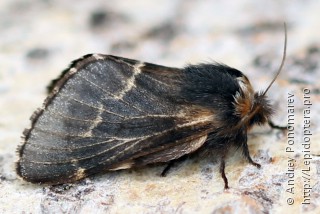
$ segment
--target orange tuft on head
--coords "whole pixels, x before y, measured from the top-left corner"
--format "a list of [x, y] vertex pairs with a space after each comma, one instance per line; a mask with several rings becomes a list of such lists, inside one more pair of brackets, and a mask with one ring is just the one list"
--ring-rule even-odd
[[235, 109], [236, 115], [240, 116], [242, 118], [246, 116], [251, 112], [253, 104], [254, 96], [254, 91], [248, 79], [244, 76], [240, 77], [238, 77], [237, 80], [240, 87], [241, 91], [236, 93], [235, 98]]

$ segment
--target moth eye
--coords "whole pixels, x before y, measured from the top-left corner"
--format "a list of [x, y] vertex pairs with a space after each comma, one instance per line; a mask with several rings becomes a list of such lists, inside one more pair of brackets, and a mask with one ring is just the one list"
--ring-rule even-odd
[[268, 120], [268, 116], [260, 112], [258, 113], [252, 117], [250, 121], [249, 120], [249, 124], [250, 126], [255, 125], [261, 125], [265, 124]]

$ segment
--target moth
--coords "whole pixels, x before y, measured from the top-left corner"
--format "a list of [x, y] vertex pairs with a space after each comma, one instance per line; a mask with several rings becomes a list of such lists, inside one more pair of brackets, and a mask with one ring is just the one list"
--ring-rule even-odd
[[268, 123], [273, 127], [277, 127], [270, 120], [273, 110], [266, 94], [283, 67], [286, 55], [287, 34], [285, 26], [285, 37], [283, 57], [280, 67], [267, 89], [262, 92], [255, 92], [248, 78], [240, 71], [223, 64], [214, 63], [191, 65], [181, 68], [168, 67], [110, 55], [94, 54], [87, 55], [73, 62], [50, 86], [50, 92], [43, 105], [31, 117], [31, 127], [24, 130], [23, 135], [23, 143], [18, 149], [19, 160], [16, 165], [16, 173], [25, 180], [34, 183], [58, 184], [77, 181], [91, 175], [105, 171], [117, 170], [143, 166], [156, 163], [169, 163], [162, 174], [166, 173], [174, 161], [194, 152], [205, 150], [210, 155], [220, 159], [220, 172], [224, 181], [224, 187], [228, 188], [228, 182], [225, 172], [225, 161], [231, 146], [235, 146], [242, 150], [244, 156], [250, 164], [260, 168], [260, 165], [252, 160], [247, 146], [247, 132], [255, 125], [262, 125]]

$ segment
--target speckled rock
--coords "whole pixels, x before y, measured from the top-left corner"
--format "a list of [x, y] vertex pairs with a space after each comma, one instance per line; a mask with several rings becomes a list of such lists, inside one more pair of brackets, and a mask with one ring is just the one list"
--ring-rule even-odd
[[[320, 48], [319, 1], [259, 1], [243, 0], [232, 2], [203, 0], [195, 1], [163, 0], [161, 4], [146, 0], [128, 1], [88, 1], [80, 0], [76, 2], [59, 0], [41, 1], [1, 0], [0, 5], [0, 153], [0, 213], [320, 213], [320, 84]], [[24, 128], [29, 126], [29, 118], [34, 110], [41, 105], [45, 97], [45, 89], [50, 80], [56, 77], [71, 61], [88, 53], [105, 53], [176, 67], [191, 63], [214, 61], [222, 62], [238, 69], [247, 74], [256, 90], [262, 90], [268, 85], [280, 62], [283, 43], [283, 21], [288, 23], [288, 42], [287, 59], [283, 72], [270, 90], [269, 96], [273, 101], [277, 109], [274, 120], [277, 124], [287, 124], [290, 111], [294, 111], [293, 134], [264, 127], [253, 129], [248, 136], [249, 149], [255, 161], [262, 163], [262, 169], [249, 165], [236, 150], [228, 159], [226, 170], [231, 189], [225, 191], [215, 157], [193, 157], [178, 165], [164, 178], [159, 176], [164, 166], [150, 166], [139, 169], [113, 172], [94, 176], [73, 184], [66, 184], [52, 187], [26, 183], [18, 178], [14, 169], [14, 163], [17, 158], [15, 152]], [[306, 130], [310, 130], [310, 149], [306, 147]], [[311, 128], [303, 128], [306, 120], [310, 120]], [[295, 101], [289, 105], [288, 99], [291, 93]], [[303, 105], [310, 100], [313, 105]], [[294, 145], [290, 140], [294, 135]], [[310, 114], [305, 113], [309, 106]]]

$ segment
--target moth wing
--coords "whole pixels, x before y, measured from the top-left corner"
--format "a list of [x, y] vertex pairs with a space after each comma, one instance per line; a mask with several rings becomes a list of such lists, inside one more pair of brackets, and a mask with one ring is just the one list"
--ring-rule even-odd
[[[137, 165], [137, 166], [149, 164], [153, 163], [166, 162], [182, 157], [184, 155], [189, 154], [195, 151], [201, 147], [205, 142], [207, 138], [207, 134], [203, 136], [193, 140], [185, 140], [184, 142], [177, 145], [173, 145], [170, 147], [166, 149], [148, 154], [140, 157], [136, 159], [133, 160], [135, 161], [130, 163], [133, 165]], [[130, 161], [120, 166], [129, 166]]]
[[138, 163], [164, 162], [195, 150], [205, 142], [205, 138], [212, 126], [212, 113], [205, 109], [174, 103], [174, 99], [179, 93], [179, 77], [182, 71], [176, 68], [170, 68], [123, 58], [107, 55], [88, 55], [74, 63], [55, 84], [42, 108], [35, 112], [31, 119], [32, 123], [31, 128], [24, 131], [24, 141], [18, 152], [20, 159], [17, 164], [17, 173], [26, 180], [33, 182], [40, 182], [53, 184], [71, 182], [104, 170], [114, 170], [120, 168], [127, 168]]

